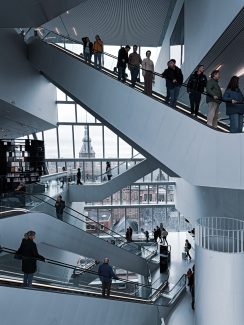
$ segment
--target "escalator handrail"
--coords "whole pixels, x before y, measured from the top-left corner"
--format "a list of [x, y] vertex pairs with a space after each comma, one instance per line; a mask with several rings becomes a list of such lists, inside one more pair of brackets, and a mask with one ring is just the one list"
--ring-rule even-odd
[[[79, 267], [66, 263], [57, 261], [52, 259], [46, 258], [45, 257], [45, 262], [46, 262], [53, 265], [70, 269], [74, 270], [73, 271], [78, 269], [84, 271], [82, 272], [87, 273], [95, 275], [99, 277], [99, 276], [98, 272], [93, 271], [85, 269], [86, 268]], [[120, 278], [116, 279], [122, 282], [127, 283], [131, 285], [138, 286], [144, 288], [145, 288], [152, 290], [158, 290], [158, 288], [154, 288], [148, 285], [138, 283]], [[18, 252], [17, 251], [3, 246], [0, 246], [0, 253], [3, 252], [8, 253], [14, 255]], [[32, 258], [30, 259], [35, 259], [38, 261], [40, 260], [37, 258]], [[23, 257], [25, 256], [20, 256]]]
[[[165, 105], [166, 105], [170, 108], [178, 111], [188, 116], [189, 118], [190, 109], [188, 106], [183, 103], [179, 101], [177, 101], [177, 107], [173, 107], [169, 105], [169, 104], [165, 102], [166, 97], [163, 95], [153, 90], [152, 93], [153, 96], [151, 98], [158, 101], [162, 101], [163, 100]], [[46, 29], [44, 29], [48, 31], [48, 32], [44, 37], [40, 38], [44, 42], [57, 47], [58, 48], [65, 51], [66, 53], [71, 55], [77, 59], [82, 60], [83, 60], [83, 57], [65, 48], [65, 49], [63, 47], [53, 43], [47, 41], [47, 40], [44, 39], [51, 33], [55, 34], [59, 38], [63, 37], [65, 40], [65, 38], [70, 41], [78, 44], [83, 45], [83, 43], [73, 39], [67, 36], [62, 35]], [[229, 126], [226, 124], [222, 122], [218, 121], [218, 131], [225, 132], [229, 132]], [[201, 113], [197, 115], [202, 119], [197, 119], [197, 122], [206, 125], [206, 116]], [[116, 73], [104, 67], [102, 67], [102, 71], [110, 75], [116, 76]], [[138, 83], [136, 83], [136, 85], [135, 89], [139, 88], [142, 91], [144, 88], [142, 84]], [[111, 57], [115, 59], [117, 59], [117, 57], [108, 53], [104, 52], [102, 53], [104, 54]], [[157, 77], [163, 78], [161, 73], [155, 72], [154, 71], [154, 75], [159, 76]], [[210, 95], [205, 92], [199, 92], [205, 96], [209, 96]], [[187, 84], [185, 83], [181, 83], [183, 87], [187, 88]], [[221, 99], [217, 100], [220, 102], [226, 102], [225, 100]], [[208, 125], [207, 125], [208, 127], [212, 128], [214, 128]], [[141, 67], [139, 68], [143, 70]]]
[[[91, 221], [97, 225], [98, 225], [100, 233], [101, 232], [112, 237], [115, 241], [119, 240], [125, 244], [130, 246], [134, 249], [132, 250], [127, 252], [133, 253], [134, 250], [135, 250], [131, 242], [127, 242], [125, 238], [119, 234], [94, 220], [75, 210], [69, 207], [66, 207], [69, 209]], [[7, 195], [11, 194], [20, 195], [33, 197], [38, 200], [50, 206], [55, 210], [55, 206], [37, 196], [38, 195], [44, 196], [51, 200], [56, 201], [55, 199], [45, 194], [37, 194], [35, 195], [30, 193], [16, 192], [10, 192], [6, 193], [2, 193], [1, 195], [7, 194]], [[88, 224], [87, 222], [83, 220], [76, 217], [70, 213], [66, 211], [64, 211], [64, 213], [81, 222]], [[144, 250], [149, 252], [149, 256], [150, 256], [152, 252], [144, 247], [143, 248]], [[141, 246], [136, 243], [132, 243], [136, 246], [141, 249]], [[109, 234], [105, 233], [107, 232], [102, 229], [103, 228], [109, 231]], [[115, 246], [123, 249], [123, 246], [119, 246]], [[81, 229], [73, 225], [71, 226]], [[115, 237], [115, 235], [117, 236], [119, 237]], [[144, 259], [147, 260], [147, 258]]]
[[[73, 39], [72, 37], [63, 35], [43, 27], [41, 27], [42, 30], [46, 30], [47, 32], [48, 33], [44, 36], [40, 38], [45, 41], [45, 39], [48, 35], [53, 34], [54, 34], [59, 38], [63, 38], [68, 40], [72, 42], [73, 43], [79, 44], [83, 46], [83, 42], [76, 40], [78, 39]], [[103, 52], [105, 51], [101, 52], [98, 52], [117, 60], [118, 60], [118, 57], [107, 52]], [[162, 78], [165, 79], [167, 78], [162, 77], [162, 73], [154, 72], [153, 73], [154, 75]], [[195, 91], [200, 93], [203, 95], [211, 97], [211, 95], [204, 91], [203, 92], [197, 91]], [[218, 99], [218, 101], [222, 102], [227, 103], [228, 101], [222, 99]], [[187, 88], [187, 83], [183, 83], [180, 85]], [[145, 70], [146, 72], [146, 69], [143, 69], [140, 65], [139, 69], [141, 70]], [[130, 67], [134, 65], [130, 63]], [[137, 68], [139, 67], [137, 66], [136, 66]]]

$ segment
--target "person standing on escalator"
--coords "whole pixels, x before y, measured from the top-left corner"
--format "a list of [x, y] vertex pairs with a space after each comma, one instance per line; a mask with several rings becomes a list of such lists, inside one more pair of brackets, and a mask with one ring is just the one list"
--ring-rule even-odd
[[93, 43], [91, 42], [90, 41], [89, 37], [84, 37], [82, 38], [83, 46], [83, 53], [85, 61], [85, 62], [90, 64], [91, 63], [91, 59], [93, 52]]
[[140, 55], [141, 54], [137, 53], [138, 46], [137, 45], [133, 45], [133, 53], [130, 54], [128, 60], [128, 66], [131, 73], [131, 87], [135, 87], [136, 82], [139, 74], [140, 72], [140, 65], [142, 64], [142, 60]]
[[121, 47], [118, 53], [118, 60], [117, 64], [118, 72], [118, 80], [123, 82], [124, 84], [126, 81], [126, 75], [125, 73], [126, 67], [128, 63], [128, 53], [130, 49], [130, 46], [128, 45], [124, 46], [126, 47]]
[[41, 255], [38, 252], [37, 247], [34, 241], [36, 233], [33, 231], [28, 231], [26, 238], [26, 239], [22, 240], [21, 244], [15, 255], [15, 257], [22, 259], [22, 270], [24, 274], [23, 282], [23, 286], [26, 287], [31, 287], [32, 285], [33, 276], [36, 271], [37, 265], [37, 260], [40, 260], [45, 262], [45, 258]]
[[65, 202], [66, 201], [62, 200], [62, 196], [60, 194], [57, 198], [55, 205], [56, 211], [56, 215], [58, 219], [63, 221], [63, 212], [65, 208]]
[[191, 109], [191, 115], [197, 117], [199, 110], [200, 103], [201, 99], [201, 94], [204, 90], [207, 84], [207, 78], [204, 74], [204, 67], [203, 65], [199, 65], [196, 71], [192, 74], [191, 75], [187, 84], [187, 92], [189, 93], [189, 97]]
[[110, 295], [110, 291], [112, 282], [112, 278], [117, 279], [118, 279], [117, 275], [114, 273], [112, 268], [109, 264], [109, 260], [108, 258], [104, 258], [104, 260], [103, 264], [100, 265], [98, 270], [98, 274], [102, 283], [102, 295], [104, 298], [106, 294], [108, 298]]
[[94, 61], [94, 66], [100, 70], [101, 70], [102, 60], [103, 46], [103, 42], [99, 36], [100, 35], [96, 35], [95, 37], [95, 41], [93, 45]]
[[182, 72], [180, 68], [176, 66], [176, 60], [172, 59], [167, 63], [168, 67], [168, 68], [164, 70], [163, 74], [162, 72], [162, 77], [166, 79], [167, 97], [167, 99], [169, 95], [169, 103], [172, 107], [176, 107], [176, 105], [178, 98], [181, 86], [183, 82], [183, 76]]

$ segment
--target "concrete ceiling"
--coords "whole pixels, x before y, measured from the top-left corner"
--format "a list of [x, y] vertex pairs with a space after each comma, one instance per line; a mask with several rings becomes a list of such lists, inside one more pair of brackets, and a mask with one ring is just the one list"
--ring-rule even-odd
[[84, 36], [89, 36], [92, 41], [98, 33], [106, 45], [116, 45], [135, 44], [146, 46], [161, 46], [163, 38], [176, 2], [176, 0], [90, 0], [86, 0], [76, 7], [57, 18], [47, 23], [44, 27], [64, 35], [68, 35], [73, 38], [80, 40]]
[[68, 10], [76, 6], [83, 1], [87, 0], [7, 0], [0, 2], [0, 28], [14, 28], [21, 27], [19, 28], [30, 27], [37, 27], [54, 18], [58, 16]]
[[0, 133], [0, 139], [11, 139], [20, 137], [41, 131], [49, 129], [54, 127], [54, 125], [26, 112], [23, 110], [1, 100], [0, 101], [1, 120]]

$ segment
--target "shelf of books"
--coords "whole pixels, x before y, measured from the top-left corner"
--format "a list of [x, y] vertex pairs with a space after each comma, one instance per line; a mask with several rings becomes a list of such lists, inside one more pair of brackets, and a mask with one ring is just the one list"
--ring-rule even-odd
[[1, 187], [5, 190], [13, 190], [17, 187], [19, 183], [26, 183], [26, 184], [38, 182], [40, 178], [40, 176], [44, 175], [45, 167], [45, 158], [44, 141], [36, 140], [24, 140], [0, 140], [0, 174], [2, 179], [1, 183]]

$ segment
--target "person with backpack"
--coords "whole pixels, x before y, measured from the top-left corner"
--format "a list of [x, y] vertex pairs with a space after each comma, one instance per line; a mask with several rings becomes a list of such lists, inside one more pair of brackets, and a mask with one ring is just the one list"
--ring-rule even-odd
[[186, 259], [188, 256], [191, 261], [191, 254], [190, 256], [189, 252], [191, 248], [191, 245], [189, 241], [186, 239], [185, 241], [185, 245]]

